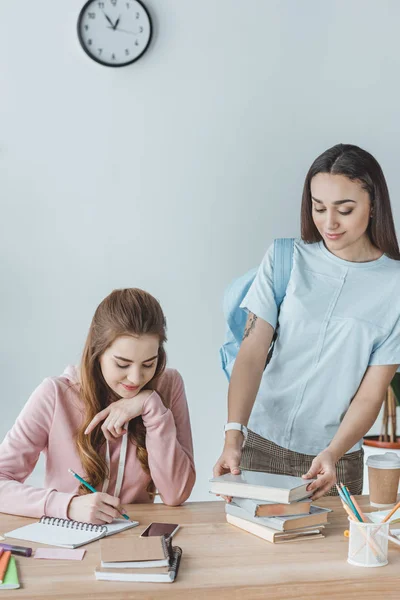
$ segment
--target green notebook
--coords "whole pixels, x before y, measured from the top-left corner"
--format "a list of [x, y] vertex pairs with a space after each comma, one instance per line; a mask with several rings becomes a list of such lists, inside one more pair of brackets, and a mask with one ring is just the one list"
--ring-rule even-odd
[[6, 573], [2, 584], [0, 584], [0, 589], [18, 589], [20, 586], [18, 576], [16, 563], [15, 558], [11, 555], [8, 565]]

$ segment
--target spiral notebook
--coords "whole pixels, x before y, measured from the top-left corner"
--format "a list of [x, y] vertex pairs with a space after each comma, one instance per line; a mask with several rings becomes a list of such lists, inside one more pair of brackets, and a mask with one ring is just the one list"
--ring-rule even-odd
[[178, 546], [172, 546], [168, 551], [169, 556], [169, 564], [163, 567], [152, 567], [123, 569], [107, 567], [97, 566], [94, 573], [98, 581], [149, 581], [157, 583], [173, 583], [177, 577], [182, 556], [182, 549]]
[[135, 521], [128, 522], [123, 519], [115, 519], [111, 524], [103, 525], [96, 525], [63, 519], [43, 516], [38, 522], [19, 528], [4, 534], [4, 537], [40, 543], [68, 548], [76, 548], [104, 537], [112, 535], [137, 526], [139, 523]]

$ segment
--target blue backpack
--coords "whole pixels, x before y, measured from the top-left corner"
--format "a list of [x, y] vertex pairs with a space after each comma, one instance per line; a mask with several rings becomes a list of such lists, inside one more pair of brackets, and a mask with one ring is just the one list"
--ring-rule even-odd
[[[234, 362], [238, 353], [243, 336], [248, 314], [240, 305], [247, 293], [256, 275], [258, 268], [253, 268], [244, 275], [234, 280], [227, 288], [224, 294], [223, 305], [223, 310], [227, 325], [225, 341], [220, 350], [220, 357], [223, 370], [230, 381]], [[274, 241], [274, 259], [273, 282], [275, 300], [278, 310], [285, 296], [292, 268], [294, 242], [294, 238], [279, 238]], [[274, 338], [268, 356], [267, 365], [271, 357], [276, 334], [275, 330]]]

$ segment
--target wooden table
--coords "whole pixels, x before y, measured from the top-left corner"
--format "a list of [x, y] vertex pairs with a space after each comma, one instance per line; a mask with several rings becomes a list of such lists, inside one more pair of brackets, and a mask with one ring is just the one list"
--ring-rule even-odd
[[[98, 541], [87, 545], [83, 561], [54, 561], [17, 557], [18, 567], [22, 589], [13, 591], [0, 591], [0, 599], [23, 598], [34, 600], [51, 598], [72, 600], [90, 598], [115, 600], [124, 598], [189, 600], [196, 598], [240, 600], [273, 598], [278, 600], [293, 599], [299, 600], [334, 599], [342, 600], [393, 599], [400, 597], [400, 547], [389, 543], [389, 566], [369, 569], [351, 566], [346, 562], [348, 542], [343, 533], [347, 525], [346, 517], [337, 497], [319, 500], [318, 505], [333, 508], [326, 531], [326, 538], [305, 542], [271, 544], [226, 523], [223, 501], [188, 503], [180, 507], [167, 507], [161, 504], [127, 506], [128, 513], [142, 524], [132, 531], [136, 536], [151, 521], [179, 522], [182, 527], [173, 540], [183, 548], [183, 556], [177, 581], [172, 584], [160, 584], [95, 581], [94, 568], [100, 562]], [[0, 518], [0, 534], [33, 521], [29, 519], [2, 514]], [[369, 511], [368, 497], [358, 497], [361, 507]], [[40, 545], [24, 543], [36, 548]], [[24, 541], [14, 542], [23, 546]]]

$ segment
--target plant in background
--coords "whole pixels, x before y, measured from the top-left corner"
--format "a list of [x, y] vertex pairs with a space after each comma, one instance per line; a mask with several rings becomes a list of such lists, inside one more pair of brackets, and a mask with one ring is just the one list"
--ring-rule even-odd
[[386, 393], [383, 405], [383, 415], [381, 428], [381, 432], [379, 436], [365, 436], [364, 441], [364, 445], [392, 449], [400, 449], [400, 440], [397, 436], [396, 408], [400, 403], [400, 373], [397, 372], [391, 382]]
[[384, 402], [384, 409], [381, 432], [378, 441], [396, 443], [397, 441], [396, 407], [400, 402], [400, 373], [396, 373], [387, 391]]

